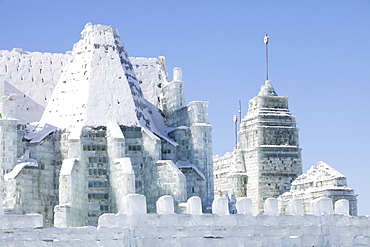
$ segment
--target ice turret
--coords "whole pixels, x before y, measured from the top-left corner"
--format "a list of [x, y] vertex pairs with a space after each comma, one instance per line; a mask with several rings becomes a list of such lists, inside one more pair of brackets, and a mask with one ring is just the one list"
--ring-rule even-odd
[[182, 69], [177, 67], [173, 69], [173, 81], [164, 84], [162, 90], [163, 96], [162, 100], [162, 104], [163, 110], [167, 115], [170, 114], [176, 110], [186, 106], [185, 93], [185, 82], [182, 81]]

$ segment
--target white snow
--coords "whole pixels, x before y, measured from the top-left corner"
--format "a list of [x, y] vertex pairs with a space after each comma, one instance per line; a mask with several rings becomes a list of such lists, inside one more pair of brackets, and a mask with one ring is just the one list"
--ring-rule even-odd
[[76, 159], [72, 158], [70, 159], [64, 159], [62, 165], [60, 172], [60, 174], [61, 176], [66, 175], [71, 175], [72, 173], [72, 171], [76, 161]]
[[[137, 79], [130, 61], [115, 28], [108, 26], [88, 24], [82, 32], [82, 39], [74, 47], [70, 59], [64, 69], [40, 121], [42, 124], [49, 123], [62, 129], [67, 128], [73, 128], [77, 125], [92, 126], [104, 126], [110, 121], [115, 122], [119, 125], [130, 126], [139, 126], [157, 134], [174, 145], [178, 145], [166, 136], [170, 129], [164, 124], [164, 120], [157, 107], [146, 100]], [[146, 82], [145, 85], [153, 85], [159, 82]], [[153, 91], [152, 95], [158, 95], [158, 91]], [[148, 78], [152, 77], [149, 72]], [[158, 72], [158, 68], [153, 69]]]
[[189, 160], [185, 161], [178, 161], [176, 162], [176, 166], [179, 168], [191, 168], [196, 171], [199, 176], [204, 180], [206, 180], [206, 178], [204, 174], [193, 164], [191, 164]]
[[20, 160], [18, 164], [12, 169], [12, 171], [4, 175], [4, 179], [7, 180], [13, 179], [17, 177], [20, 172], [21, 172], [23, 168], [28, 167], [38, 167], [38, 162], [34, 159], [29, 158], [25, 158], [25, 159]]
[[54, 126], [46, 123], [43, 125], [41, 125], [37, 123], [26, 124], [27, 128], [27, 133], [24, 138], [30, 141], [30, 143], [36, 143], [40, 142], [53, 132], [57, 130], [58, 129]]

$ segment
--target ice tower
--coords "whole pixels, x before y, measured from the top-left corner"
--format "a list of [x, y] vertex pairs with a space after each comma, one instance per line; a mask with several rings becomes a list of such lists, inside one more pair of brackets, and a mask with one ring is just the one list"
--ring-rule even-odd
[[214, 164], [214, 187], [216, 196], [225, 196], [231, 193], [232, 196], [252, 198], [254, 214], [263, 213], [264, 202], [269, 198], [279, 198], [280, 210], [282, 214], [289, 213], [287, 209], [292, 199], [302, 199], [305, 213], [309, 213], [309, 204], [324, 197], [330, 197], [334, 203], [341, 199], [347, 199], [350, 204], [350, 214], [357, 215], [357, 201], [353, 189], [347, 187], [346, 178], [341, 174], [326, 164], [322, 162], [308, 171], [307, 175], [302, 173], [301, 149], [299, 145], [298, 131], [295, 118], [288, 109], [288, 96], [278, 96], [268, 78], [268, 50], [269, 36], [267, 35], [263, 38], [266, 45], [266, 80], [257, 96], [249, 101], [247, 114], [241, 121], [239, 134], [240, 142], [232, 153], [228, 153], [223, 156], [216, 155], [213, 160]]
[[251, 197], [254, 204], [255, 213], [259, 213], [263, 212], [263, 202], [270, 197], [276, 197], [289, 190], [292, 183], [302, 172], [301, 150], [299, 146], [298, 133], [295, 118], [290, 112], [288, 108], [288, 96], [278, 96], [275, 92], [269, 80], [267, 80], [261, 89], [258, 95], [249, 101], [248, 112], [245, 118], [241, 120], [240, 135], [240, 147], [243, 151], [244, 160], [248, 176], [247, 191], [248, 197]]

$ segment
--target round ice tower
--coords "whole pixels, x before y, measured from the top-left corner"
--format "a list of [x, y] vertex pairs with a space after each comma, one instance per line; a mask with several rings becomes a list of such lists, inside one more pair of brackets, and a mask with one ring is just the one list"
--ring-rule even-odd
[[163, 107], [163, 111], [166, 113], [171, 113], [176, 110], [185, 106], [186, 101], [185, 100], [185, 84], [182, 80], [182, 69], [178, 67], [177, 67], [173, 69], [173, 81], [164, 84], [162, 90], [162, 92], [164, 96], [162, 100]]
[[182, 81], [182, 69], [178, 67], [177, 67], [173, 69], [173, 81]]

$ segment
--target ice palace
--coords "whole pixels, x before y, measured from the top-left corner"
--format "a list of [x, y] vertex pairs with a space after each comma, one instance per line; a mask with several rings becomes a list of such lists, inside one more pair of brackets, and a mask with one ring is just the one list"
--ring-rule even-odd
[[0, 90], [2, 98], [0, 110], [1, 145], [0, 155], [2, 168], [0, 197], [3, 201], [0, 218], [0, 246], [211, 246], [370, 246], [370, 219], [357, 216], [357, 195], [347, 186], [346, 177], [322, 161], [302, 175], [302, 163], [295, 117], [288, 110], [288, 96], [278, 96], [268, 78], [257, 96], [249, 101], [248, 113], [240, 122], [240, 141], [234, 151], [223, 156], [212, 156], [212, 128], [208, 120], [208, 102], [196, 101], [186, 105], [185, 90], [181, 68], [174, 68], [172, 81], [168, 76], [164, 57], [152, 58], [128, 57], [117, 30], [113, 27], [88, 23], [81, 33], [82, 37], [74, 46], [72, 51], [65, 54], [28, 52], [18, 49], [0, 51]]

